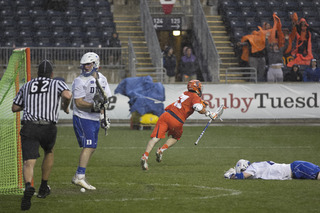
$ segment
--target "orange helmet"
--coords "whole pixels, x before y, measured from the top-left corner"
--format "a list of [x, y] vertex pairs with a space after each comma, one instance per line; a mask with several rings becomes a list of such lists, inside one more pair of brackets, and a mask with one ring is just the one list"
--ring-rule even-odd
[[191, 80], [190, 82], [189, 80], [187, 87], [188, 91], [192, 91], [198, 94], [199, 97], [203, 96], [202, 95], [202, 85], [200, 81], [198, 80]]

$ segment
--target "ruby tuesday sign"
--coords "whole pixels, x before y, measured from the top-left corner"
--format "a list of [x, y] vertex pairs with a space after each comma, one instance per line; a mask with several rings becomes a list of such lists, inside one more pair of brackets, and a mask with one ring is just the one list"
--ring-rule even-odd
[[[222, 104], [228, 107], [223, 116], [225, 119], [272, 119], [307, 118], [320, 118], [320, 96], [319, 98], [320, 84], [315, 83], [313, 84], [259, 84], [237, 85], [204, 85], [203, 94], [202, 98], [209, 103], [209, 110], [214, 111]], [[202, 119], [204, 117], [195, 112], [190, 118], [197, 119]], [[166, 89], [166, 96], [171, 89], [169, 85]], [[177, 86], [171, 86], [176, 92], [179, 88], [173, 88]]]

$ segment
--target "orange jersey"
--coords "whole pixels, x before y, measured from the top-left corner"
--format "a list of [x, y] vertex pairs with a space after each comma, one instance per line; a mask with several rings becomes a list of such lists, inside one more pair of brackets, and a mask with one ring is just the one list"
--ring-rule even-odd
[[188, 91], [185, 91], [178, 99], [177, 101], [171, 104], [165, 108], [166, 111], [170, 110], [171, 111], [179, 117], [183, 122], [192, 114], [193, 114], [194, 110], [193, 108], [194, 104], [201, 104], [201, 99], [196, 93]]

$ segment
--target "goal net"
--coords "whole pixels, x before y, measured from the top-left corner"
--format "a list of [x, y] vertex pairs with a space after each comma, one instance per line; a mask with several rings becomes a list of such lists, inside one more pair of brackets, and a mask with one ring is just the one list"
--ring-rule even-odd
[[22, 194], [23, 183], [22, 166], [23, 164], [20, 137], [20, 113], [14, 113], [10, 110], [15, 96], [21, 86], [30, 79], [31, 74], [30, 73], [31, 69], [30, 62], [30, 48], [23, 48], [21, 49], [14, 49], [6, 69], [0, 81], [0, 194]]

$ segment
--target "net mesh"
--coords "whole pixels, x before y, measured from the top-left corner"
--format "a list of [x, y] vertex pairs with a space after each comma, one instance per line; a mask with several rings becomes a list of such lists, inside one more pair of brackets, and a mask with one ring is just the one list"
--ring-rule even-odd
[[14, 97], [21, 86], [25, 83], [27, 78], [26, 73], [26, 53], [25, 49], [21, 49], [17, 50], [14, 50], [11, 56], [6, 70], [0, 82], [0, 154], [0, 194], [22, 194], [23, 183], [22, 176], [22, 156], [20, 138], [20, 113], [12, 113], [11, 108]]

